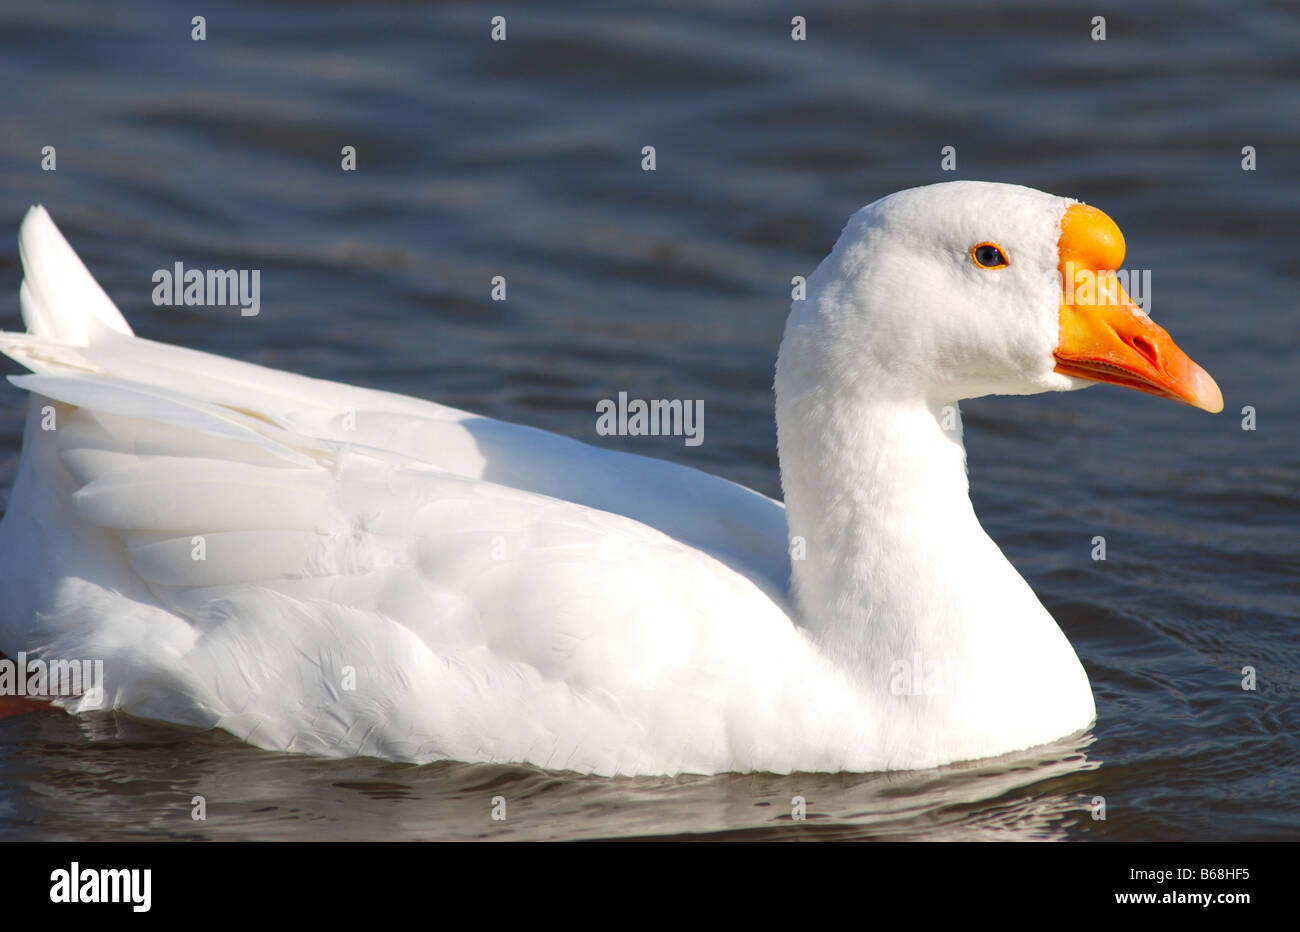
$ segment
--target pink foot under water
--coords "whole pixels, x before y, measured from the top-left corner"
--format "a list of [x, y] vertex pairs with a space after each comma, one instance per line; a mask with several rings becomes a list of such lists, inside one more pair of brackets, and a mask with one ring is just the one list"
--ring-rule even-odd
[[47, 707], [49, 703], [44, 700], [19, 696], [0, 696], [0, 718], [4, 718], [36, 711]]

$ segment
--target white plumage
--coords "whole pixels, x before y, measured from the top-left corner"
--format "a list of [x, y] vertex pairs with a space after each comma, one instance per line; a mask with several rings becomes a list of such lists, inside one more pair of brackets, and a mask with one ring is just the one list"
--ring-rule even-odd
[[[916, 768], [1013, 751], [1087, 728], [1095, 712], [1086, 676], [1063, 634], [979, 525], [968, 501], [961, 433], [943, 425], [960, 397], [1071, 388], [1086, 384], [1052, 371], [1058, 296], [1056, 241], [1067, 200], [1012, 186], [957, 183], [896, 194], [857, 213], [791, 313], [776, 379], [785, 507], [754, 492], [682, 466], [602, 449], [407, 397], [302, 377], [137, 338], [39, 206], [22, 223], [24, 334], [0, 333], [0, 349], [33, 372], [11, 380], [32, 394], [19, 475], [0, 532], [0, 651], [104, 660], [108, 705], [133, 715], [228, 731], [260, 747], [332, 756], [514, 762], [604, 775]], [[997, 279], [968, 269], [969, 242], [998, 238], [1018, 260]], [[41, 429], [44, 407], [53, 406], [56, 429]], [[790, 534], [802, 559], [789, 560]]]

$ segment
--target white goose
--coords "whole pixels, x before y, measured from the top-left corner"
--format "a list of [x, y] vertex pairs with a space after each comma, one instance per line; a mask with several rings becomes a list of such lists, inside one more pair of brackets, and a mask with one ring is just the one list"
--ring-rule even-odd
[[18, 478], [0, 532], [0, 651], [104, 661], [105, 705], [136, 716], [227, 731], [261, 748], [334, 756], [506, 762], [605, 775], [917, 769], [1040, 745], [1088, 728], [1095, 716], [1090, 684], [1068, 640], [978, 522], [969, 499], [957, 401], [993, 393], [1023, 394], [1112, 382], [1220, 411], [1218, 386], [1115, 286], [1073, 303], [1063, 298], [1062, 268], [1108, 271], [1123, 261], [1123, 238], [1108, 216], [1070, 200], [1017, 186], [959, 181], [900, 192], [856, 212], [791, 312], [776, 367], [776, 409], [785, 507], [747, 489], [675, 464], [605, 450], [411, 398], [298, 376], [137, 338], [43, 211], [33, 207], [21, 226], [23, 334], [0, 333], [0, 349], [34, 373], [11, 380], [32, 394]]

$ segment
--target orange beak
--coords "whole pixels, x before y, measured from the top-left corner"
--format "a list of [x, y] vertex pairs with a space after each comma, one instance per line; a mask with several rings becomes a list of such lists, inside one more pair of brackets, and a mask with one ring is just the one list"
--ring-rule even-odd
[[1055, 351], [1057, 372], [1084, 379], [1120, 385], [1183, 402], [1216, 414], [1223, 409], [1222, 395], [1213, 378], [1179, 349], [1165, 330], [1159, 326], [1125, 293], [1115, 274], [1125, 256], [1124, 238], [1115, 223], [1102, 211], [1076, 203], [1067, 209], [1058, 246], [1062, 284], [1059, 343]]

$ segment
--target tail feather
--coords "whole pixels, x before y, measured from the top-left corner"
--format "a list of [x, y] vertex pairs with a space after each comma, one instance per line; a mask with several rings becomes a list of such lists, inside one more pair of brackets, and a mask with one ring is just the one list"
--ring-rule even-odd
[[19, 244], [25, 277], [20, 292], [22, 314], [29, 333], [74, 345], [86, 346], [106, 330], [131, 335], [132, 331], [125, 319], [73, 250], [42, 206], [36, 205], [29, 210], [20, 227]]

